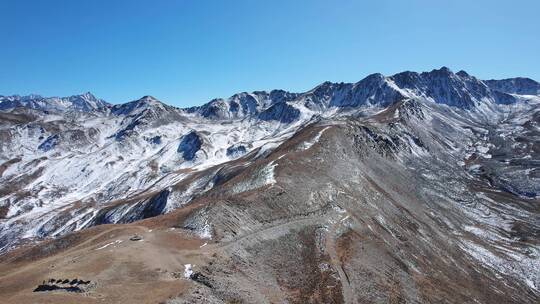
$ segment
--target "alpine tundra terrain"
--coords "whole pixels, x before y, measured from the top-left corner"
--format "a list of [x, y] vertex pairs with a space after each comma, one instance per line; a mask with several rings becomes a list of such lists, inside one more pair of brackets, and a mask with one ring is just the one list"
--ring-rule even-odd
[[178, 109], [149, 96], [114, 106], [88, 93], [65, 98], [30, 96], [0, 96], [0, 302], [10, 303], [540, 303], [540, 84], [527, 78], [482, 81], [462, 71], [455, 73], [444, 67], [427, 73], [405, 72], [390, 76], [374, 74], [356, 83], [324, 83], [302, 94], [281, 91], [242, 93], [192, 108]]

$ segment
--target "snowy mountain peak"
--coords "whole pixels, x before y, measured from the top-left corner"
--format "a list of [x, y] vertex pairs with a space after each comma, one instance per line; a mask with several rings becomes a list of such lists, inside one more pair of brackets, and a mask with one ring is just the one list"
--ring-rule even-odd
[[455, 74], [463, 78], [467, 78], [471, 76], [466, 72], [467, 71], [461, 70]]
[[159, 100], [154, 97], [149, 95], [146, 95], [142, 97], [137, 101], [141, 102], [148, 103], [162, 103]]
[[165, 104], [156, 98], [152, 96], [148, 95], [146, 95], [141, 98], [137, 100], [136, 99], [137, 107], [147, 107], [145, 108], [152, 107], [165, 107], [169, 106]]
[[174, 108], [163, 103], [154, 97], [147, 95], [136, 100], [126, 103], [122, 104], [114, 105], [111, 110], [112, 113], [118, 115], [128, 115], [137, 114], [145, 110], [152, 109], [157, 109]]
[[297, 98], [301, 94], [292, 93], [282, 90], [273, 90], [269, 92], [265, 91], [255, 91], [251, 93], [244, 92], [233, 95], [227, 99], [222, 99], [220, 98], [211, 100], [210, 102], [201, 106], [192, 107], [184, 110], [189, 113], [195, 113], [203, 117], [213, 119], [230, 119], [243, 118], [251, 115], [255, 115], [265, 110], [276, 103], [291, 101]]
[[434, 69], [430, 72], [428, 72], [434, 74], [438, 74], [445, 75], [443, 74], [449, 75], [453, 74], [452, 70], [449, 68], [445, 66], [442, 66], [442, 67], [438, 69]]
[[488, 87], [484, 82], [470, 75], [465, 71], [461, 71], [455, 74], [447, 67], [442, 68], [423, 73], [407, 72], [396, 74], [390, 77], [400, 89], [404, 90], [415, 96], [424, 97], [432, 100], [436, 103], [463, 108], [469, 109], [486, 102], [495, 103], [511, 103], [515, 101], [512, 97], [502, 92], [495, 92]]
[[244, 92], [234, 95], [227, 99], [215, 99], [204, 105], [185, 109], [189, 113], [194, 113], [209, 119], [242, 119], [249, 116], [265, 120], [294, 121], [293, 117], [299, 117], [298, 109], [303, 108], [317, 112], [323, 112], [336, 108], [355, 109], [365, 107], [383, 107], [405, 99], [414, 98], [422, 98], [438, 104], [443, 104], [464, 109], [472, 109], [484, 104], [508, 104], [515, 103], [518, 99], [514, 94], [524, 94], [537, 95], [540, 90], [540, 86], [532, 80], [522, 79], [484, 82], [462, 70], [456, 73], [447, 67], [443, 67], [426, 72], [407, 71], [388, 76], [378, 73], [371, 74], [356, 83], [337, 83], [326, 81], [303, 93], [291, 93], [279, 90], [275, 90], [270, 92], [260, 91], [249, 93]]
[[85, 92], [85, 93], [78, 95], [74, 95], [70, 97], [76, 98], [80, 98], [89, 101], [99, 101], [99, 99], [94, 95], [90, 92]]

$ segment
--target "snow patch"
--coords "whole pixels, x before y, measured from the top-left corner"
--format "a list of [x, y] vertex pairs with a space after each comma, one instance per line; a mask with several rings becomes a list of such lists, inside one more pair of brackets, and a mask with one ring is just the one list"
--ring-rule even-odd
[[540, 274], [537, 270], [540, 269], [540, 257], [538, 248], [530, 248], [531, 253], [527, 255], [520, 254], [515, 252], [507, 252], [495, 254], [491, 251], [482, 246], [467, 240], [463, 240], [459, 246], [473, 258], [479, 261], [487, 267], [497, 272], [512, 276], [524, 282], [535, 291], [540, 291]]
[[307, 141], [302, 142], [299, 149], [306, 150], [310, 148], [316, 143], [320, 140], [320, 138], [325, 131], [331, 127], [327, 126], [321, 130], [311, 139]]
[[278, 165], [275, 161], [271, 161], [271, 162], [251, 176], [250, 178], [235, 185], [232, 190], [234, 194], [250, 191], [268, 185], [272, 185], [276, 183], [274, 171], [275, 167]]
[[185, 264], [184, 267], [185, 267], [184, 272], [184, 277], [187, 279], [191, 278], [192, 273], [193, 275], [192, 264]]
[[201, 230], [199, 231], [198, 235], [200, 238], [207, 239], [211, 239], [212, 237], [212, 231], [211, 227], [206, 220], [205, 223]]
[[104, 249], [112, 245], [116, 245], [122, 243], [122, 240], [117, 240], [113, 242], [111, 242], [100, 247], [95, 249], [95, 250], [99, 250]]

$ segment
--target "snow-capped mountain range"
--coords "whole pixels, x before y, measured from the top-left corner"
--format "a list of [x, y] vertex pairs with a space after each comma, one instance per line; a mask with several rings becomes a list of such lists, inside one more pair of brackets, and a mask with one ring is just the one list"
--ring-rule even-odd
[[[325, 154], [331, 167], [354, 155], [373, 157], [373, 163], [352, 164], [335, 172], [330, 167], [319, 176], [306, 175], [303, 180], [332, 183], [348, 170], [366, 170], [364, 174], [373, 178], [383, 172], [389, 181], [401, 180], [409, 173], [412, 182], [427, 190], [417, 199], [435, 205], [428, 207], [439, 211], [458, 206], [455, 212], [437, 216], [437, 223], [443, 222], [458, 230], [444, 231], [452, 235], [460, 233], [456, 225], [465, 225], [468, 233], [514, 246], [510, 221], [521, 222], [520, 234], [538, 230], [538, 209], [530, 204], [540, 198], [539, 146], [540, 118], [540, 83], [527, 78], [481, 80], [463, 71], [455, 73], [444, 67], [430, 72], [404, 72], [389, 76], [373, 74], [355, 83], [323, 83], [306, 92], [294, 93], [278, 90], [236, 94], [226, 99], [215, 99], [201, 106], [182, 109], [167, 105], [149, 95], [124, 104], [112, 105], [88, 93], [62, 98], [36, 96], [0, 96], [0, 252], [6, 252], [31, 241], [58, 237], [74, 231], [102, 224], [128, 223], [177, 211], [197, 200], [212, 201], [224, 196], [238, 196], [278, 184], [284, 187], [305, 171], [314, 159], [324, 165], [325, 159], [305, 158], [304, 153], [315, 147], [336, 153]], [[505, 258], [489, 256], [475, 244], [458, 239], [456, 247], [484, 266], [520, 280], [537, 293], [540, 285], [540, 276], [530, 269], [538, 269], [540, 250], [536, 243], [522, 243]], [[197, 211], [182, 224], [203, 238], [213, 237], [215, 230], [220, 239], [231, 240], [264, 224], [254, 218], [232, 234], [227, 234], [230, 223], [223, 220], [224, 210], [216, 211]], [[503, 202], [469, 194], [462, 188], [469, 185], [511, 196], [521, 207], [509, 207]], [[276, 168], [292, 167], [301, 159], [304, 169], [287, 176], [276, 174]], [[453, 203], [438, 205], [433, 201], [441, 192]], [[287, 206], [307, 215], [311, 205]], [[335, 205], [333, 187], [322, 195]], [[362, 177], [353, 174], [341, 183], [354, 183]], [[395, 172], [388, 174], [373, 166], [391, 166]], [[352, 188], [348, 190], [359, 201], [365, 199]], [[348, 212], [332, 205], [333, 215]], [[299, 185], [291, 197], [304, 195]], [[379, 213], [377, 220], [381, 226], [385, 221]], [[309, 198], [300, 202], [315, 200], [310, 192]]]
[[[390, 76], [373, 74], [356, 83], [336, 83], [326, 82], [304, 93], [292, 93], [278, 90], [236, 94], [227, 99], [215, 99], [202, 106], [182, 109], [169, 106], [148, 95], [126, 104], [112, 105], [88, 93], [62, 98], [55, 97], [45, 98], [37, 95], [0, 97], [0, 105], [2, 120], [0, 155], [2, 164], [1, 177], [1, 247], [5, 248], [21, 238], [54, 236], [91, 225], [101, 210], [113, 202], [163, 190], [191, 176], [195, 172], [232, 160], [255, 150], [257, 157], [274, 148], [304, 126], [318, 119], [346, 115], [370, 115], [403, 100], [416, 100], [462, 110], [468, 110], [467, 114], [488, 121], [505, 111], [504, 107], [537, 102], [539, 84], [533, 80], [522, 78], [482, 81], [462, 71], [456, 73], [444, 68], [423, 73], [405, 72]], [[188, 202], [191, 194], [183, 193], [181, 198], [168, 200], [162, 211], [170, 210]], [[61, 225], [53, 224], [61, 210], [70, 210], [74, 214]], [[120, 221], [122, 217], [120, 213], [106, 221], [113, 222]], [[194, 184], [190, 191], [200, 191]], [[76, 202], [81, 208], [72, 208]]]
[[4, 96], [0, 95], [0, 110], [5, 110], [20, 107], [29, 108], [38, 110], [55, 112], [76, 111], [90, 112], [110, 105], [103, 100], [97, 98], [89, 92], [83, 94], [66, 97], [43, 97], [39, 95], [33, 95], [21, 96], [17, 95], [9, 96]]

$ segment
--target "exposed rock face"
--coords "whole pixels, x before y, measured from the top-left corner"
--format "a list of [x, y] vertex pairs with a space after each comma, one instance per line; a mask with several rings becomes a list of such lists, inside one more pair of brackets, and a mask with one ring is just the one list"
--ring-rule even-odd
[[199, 151], [202, 145], [202, 141], [199, 135], [194, 131], [192, 131], [187, 134], [183, 136], [178, 147], [177, 151], [182, 154], [184, 159], [189, 161], [194, 159], [197, 151]]
[[128, 223], [156, 216], [164, 213], [170, 191], [165, 190], [146, 198], [141, 198], [129, 201], [120, 202], [109, 207], [104, 208], [100, 210], [92, 221], [93, 222], [88, 223], [88, 226], [117, 223]]
[[385, 106], [405, 98], [403, 94], [392, 85], [385, 76], [378, 74], [372, 74], [359, 82], [351, 86], [343, 85], [338, 86], [337, 94], [333, 96], [330, 102], [330, 106], [345, 107], [357, 107], [365, 105], [373, 105], [379, 104]]
[[271, 107], [260, 113], [258, 116], [259, 119], [267, 121], [275, 120], [284, 123], [290, 123], [298, 119], [300, 115], [300, 110], [284, 102], [280, 102], [271, 106]]
[[[405, 72], [390, 76], [374, 74], [354, 84], [326, 82], [303, 94], [280, 91], [244, 93], [185, 110], [170, 107], [149, 96], [123, 105], [108, 106], [87, 112], [69, 109], [10, 108], [0, 113], [0, 250], [8, 257], [29, 254], [58, 258], [74, 250], [74, 256], [90, 257], [105, 252], [113, 257], [117, 249], [133, 257], [146, 252], [141, 246], [152, 243], [156, 252], [170, 252], [185, 259], [168, 272], [181, 274], [183, 265], [190, 265], [190, 276], [173, 276], [193, 289], [167, 290], [166, 296], [182, 294], [174, 302], [323, 303], [495, 303], [536, 303], [540, 298], [540, 234], [540, 173], [537, 168], [540, 160], [540, 98], [535, 81], [521, 79], [482, 81], [462, 71], [454, 73], [445, 67], [425, 73]], [[85, 239], [103, 242], [97, 231], [121, 229], [138, 225], [128, 236], [142, 235], [141, 226], [164, 234], [165, 241], [180, 235], [190, 241], [189, 254], [178, 250], [172, 241], [157, 242], [150, 231], [144, 230], [144, 242], [111, 241], [95, 246]], [[168, 283], [171, 278], [151, 267], [141, 279], [159, 278]], [[15, 249], [16, 244], [47, 239], [30, 249]], [[0, 273], [0, 296], [6, 282]]]
[[52, 149], [57, 145], [59, 140], [59, 136], [57, 134], [49, 136], [44, 142], [42, 142], [38, 147], [38, 149], [43, 151], [46, 152]]
[[540, 84], [532, 79], [519, 77], [518, 78], [514, 78], [498, 80], [490, 80], [484, 81], [488, 86], [494, 90], [510, 94], [529, 95], [540, 95]]
[[237, 157], [242, 155], [246, 153], [247, 151], [246, 147], [243, 145], [234, 145], [236, 146], [231, 146], [228, 148], [227, 149], [227, 155], [233, 157]]

